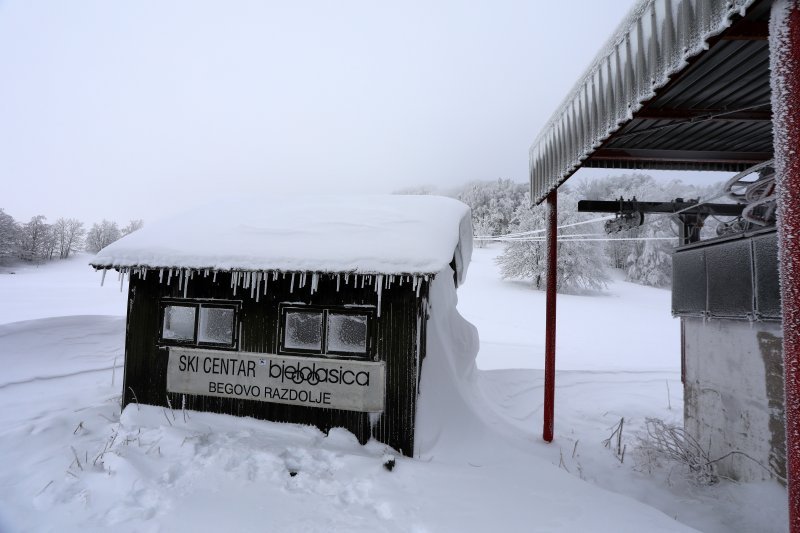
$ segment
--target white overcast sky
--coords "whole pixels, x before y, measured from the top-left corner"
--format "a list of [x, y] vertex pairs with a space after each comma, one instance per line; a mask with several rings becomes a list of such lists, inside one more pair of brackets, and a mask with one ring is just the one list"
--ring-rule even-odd
[[505, 178], [528, 180], [528, 148], [538, 132], [633, 4], [633, 0], [528, 0], [360, 2], [350, 1], [126, 1], [0, 0], [0, 206], [20, 221], [42, 213], [51, 221], [61, 216], [77, 217], [90, 224], [104, 217], [124, 223], [131, 218], [155, 219], [174, 210], [227, 197], [244, 196], [268, 208], [271, 192], [386, 192], [418, 184], [448, 188], [471, 180]]

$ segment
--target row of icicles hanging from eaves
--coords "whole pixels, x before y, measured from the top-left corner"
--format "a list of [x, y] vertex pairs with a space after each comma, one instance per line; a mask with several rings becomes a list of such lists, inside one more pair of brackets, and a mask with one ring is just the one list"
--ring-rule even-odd
[[[353, 272], [335, 273], [268, 271], [230, 271], [230, 286], [235, 297], [239, 290], [250, 291], [250, 296], [258, 302], [261, 295], [267, 296], [269, 281], [289, 280], [289, 292], [293, 293], [295, 289], [309, 288], [310, 294], [317, 292], [320, 276], [327, 276], [336, 281], [337, 293], [343, 285], [355, 288], [373, 287], [378, 296], [378, 312], [380, 312], [380, 304], [383, 289], [390, 289], [395, 283], [399, 286], [410, 285], [419, 297], [422, 282], [427, 282], [434, 276], [430, 274], [365, 274]], [[216, 282], [217, 274], [221, 271], [209, 269], [175, 268], [118, 267], [118, 279], [122, 292], [125, 276], [134, 275], [144, 280], [150, 271], [152, 276], [157, 273], [159, 283], [171, 284], [175, 278], [178, 284], [178, 290], [183, 290], [183, 298], [187, 296], [188, 284], [195, 276], [212, 277], [212, 282]], [[107, 268], [100, 268], [102, 271], [101, 286], [104, 284]]]

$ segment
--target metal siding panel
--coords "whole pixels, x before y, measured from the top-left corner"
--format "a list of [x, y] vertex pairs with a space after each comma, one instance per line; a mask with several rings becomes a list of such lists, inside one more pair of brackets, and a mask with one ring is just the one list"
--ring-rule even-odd
[[707, 309], [707, 280], [705, 255], [703, 249], [692, 249], [681, 251], [676, 251], [673, 255], [672, 311], [675, 316], [704, 316]]
[[758, 318], [773, 319], [778, 319], [782, 318], [778, 268], [778, 255], [777, 232], [767, 235], [752, 238], [755, 271], [754, 276], [756, 309]]
[[755, 314], [753, 296], [752, 252], [749, 240], [740, 240], [719, 243], [705, 248], [708, 274], [708, 314], [712, 317], [745, 318], [753, 318]]

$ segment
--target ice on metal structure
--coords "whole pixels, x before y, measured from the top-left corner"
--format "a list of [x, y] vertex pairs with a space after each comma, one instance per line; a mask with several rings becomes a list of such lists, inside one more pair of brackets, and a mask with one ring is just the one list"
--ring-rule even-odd
[[384, 276], [380, 274], [375, 277], [375, 288], [377, 295], [377, 316], [380, 317], [381, 315], [381, 308], [383, 285], [383, 280]]
[[537, 204], [543, 201], [549, 193], [565, 181], [600, 144], [631, 119], [634, 113], [678, 72], [684, 67], [687, 60], [705, 50], [707, 40], [729, 27], [733, 16], [744, 12], [756, 0], [640, 0], [605, 45], [539, 134], [530, 149], [531, 198]]
[[782, 312], [786, 426], [786, 447], [788, 474], [789, 522], [791, 532], [800, 531], [800, 274], [796, 266], [796, 259], [800, 253], [800, 242], [797, 238], [800, 230], [800, 155], [797, 150], [800, 145], [800, 28], [800, 2], [796, 0], [776, 0], [772, 7], [770, 26], [770, 60], [776, 184], [778, 193], [778, 249]]

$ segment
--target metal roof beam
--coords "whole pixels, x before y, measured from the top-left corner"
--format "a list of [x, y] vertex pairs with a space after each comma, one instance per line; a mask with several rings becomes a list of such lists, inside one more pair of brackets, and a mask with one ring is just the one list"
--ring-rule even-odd
[[589, 160], [596, 161], [615, 161], [632, 163], [637, 162], [644, 162], [700, 164], [756, 164], [773, 158], [772, 152], [699, 151], [683, 150], [622, 149], [602, 148], [597, 150], [590, 156]]
[[689, 120], [701, 118], [708, 120], [723, 121], [733, 121], [742, 122], [746, 121], [767, 122], [771, 122], [771, 111], [731, 111], [723, 109], [673, 109], [675, 108], [649, 109], [645, 108], [636, 113], [635, 118], [640, 119], [667, 120]]
[[759, 21], [742, 20], [723, 33], [720, 37], [721, 40], [745, 40], [749, 41], [756, 40], [767, 40], [769, 35], [768, 24], [768, 20]]

